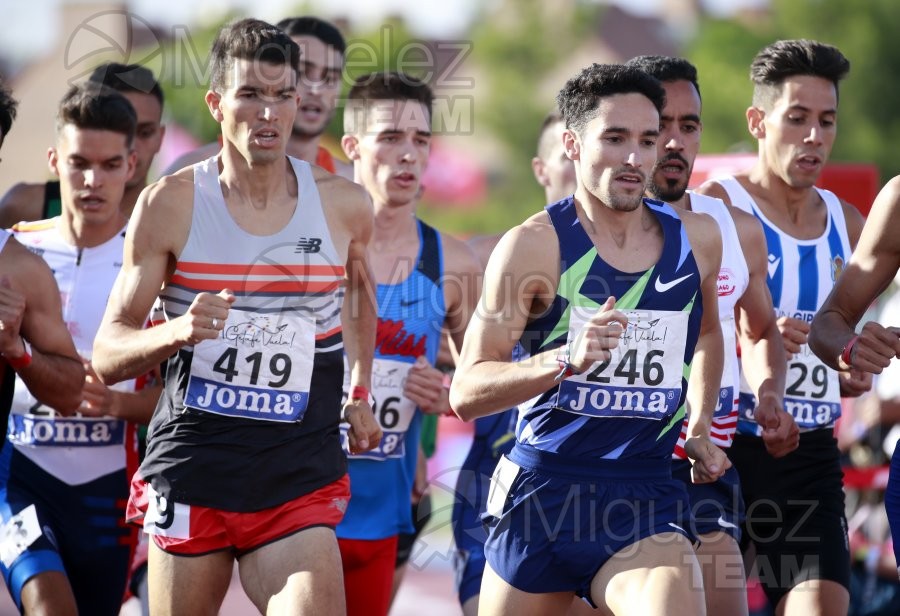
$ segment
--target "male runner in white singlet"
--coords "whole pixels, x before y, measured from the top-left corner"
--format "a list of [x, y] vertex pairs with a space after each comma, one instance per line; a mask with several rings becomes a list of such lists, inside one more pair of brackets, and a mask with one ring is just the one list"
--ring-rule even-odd
[[[767, 280], [788, 359], [784, 409], [793, 416], [801, 432], [798, 449], [781, 459], [765, 455], [764, 428], [753, 412], [759, 402], [749, 390], [742, 388], [737, 434], [729, 454], [738, 470], [748, 514], [741, 543], [755, 545], [758, 576], [768, 598], [780, 615], [846, 614], [849, 598], [850, 562], [841, 468], [833, 427], [840, 414], [840, 395], [858, 395], [870, 387], [872, 378], [833, 370], [821, 362], [805, 344], [810, 322], [843, 271], [862, 228], [860, 212], [831, 193], [815, 187], [835, 141], [838, 111], [838, 83], [849, 72], [849, 61], [833, 46], [809, 40], [784, 40], [763, 48], [752, 61], [750, 73], [754, 84], [753, 103], [746, 113], [749, 132], [758, 140], [758, 160], [749, 171], [708, 183], [698, 190], [754, 215], [762, 223], [767, 251]], [[753, 357], [742, 361], [748, 380], [759, 367]]]
[[[666, 102], [661, 114], [660, 138], [657, 144], [659, 157], [648, 185], [648, 195], [678, 207], [711, 215], [718, 225], [723, 239], [723, 253], [717, 286], [719, 313], [725, 348], [725, 366], [716, 409], [710, 431], [713, 442], [727, 451], [731, 445], [737, 425], [738, 397], [740, 375], [736, 347], [737, 332], [740, 331], [745, 357], [754, 359], [765, 373], [756, 392], [761, 402], [756, 409], [757, 421], [766, 427], [763, 438], [771, 455], [784, 456], [796, 447], [799, 433], [793, 420], [782, 408], [785, 366], [783, 347], [776, 324], [766, 280], [766, 256], [762, 231], [758, 222], [750, 214], [729, 208], [720, 200], [686, 190], [702, 134], [700, 91], [695, 67], [685, 59], [659, 56], [641, 56], [627, 62], [660, 80], [666, 92]], [[691, 500], [691, 522], [701, 541], [697, 551], [703, 573], [708, 616], [747, 614], [747, 600], [742, 556], [739, 549], [740, 526], [745, 514], [737, 470], [732, 468], [714, 483], [694, 484], [690, 479], [690, 466], [682, 448], [688, 425], [687, 420], [673, 456], [673, 474], [684, 482]]]
[[[372, 229], [372, 207], [361, 188], [284, 153], [298, 105], [299, 48], [282, 30], [259, 20], [247, 19], [222, 27], [213, 45], [211, 82], [205, 103], [223, 131], [222, 153], [161, 180], [144, 192], [126, 239], [124, 262], [96, 346], [97, 371], [107, 382], [122, 381], [167, 359], [165, 392], [151, 422], [146, 457], [133, 481], [128, 514], [152, 536], [148, 571], [151, 610], [164, 614], [216, 614], [230, 582], [234, 560], [238, 560], [244, 590], [259, 611], [274, 613], [343, 614], [344, 606], [340, 559], [334, 529], [346, 510], [349, 488], [339, 431], [344, 350], [352, 370], [350, 396], [344, 410], [351, 452], [377, 447], [381, 435], [368, 402], [376, 316], [365, 249]], [[144, 318], [159, 293], [167, 322], [143, 330]]]

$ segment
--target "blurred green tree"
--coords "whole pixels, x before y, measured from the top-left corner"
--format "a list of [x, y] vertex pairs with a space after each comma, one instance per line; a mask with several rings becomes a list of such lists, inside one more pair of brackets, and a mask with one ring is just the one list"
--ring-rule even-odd
[[554, 94], [563, 84], [553, 84], [553, 96], [539, 96], [540, 86], [585, 39], [589, 29], [596, 24], [601, 7], [581, 2], [556, 5], [538, 0], [504, 0], [487, 6], [472, 33], [472, 53], [469, 60], [479, 68], [478, 98], [475, 102], [475, 135], [490, 133], [502, 143], [502, 164], [489, 178], [488, 199], [476, 216], [470, 211], [426, 210], [428, 216], [447, 228], [467, 234], [477, 234], [504, 231], [532, 214], [544, 205], [543, 193], [533, 178], [530, 162], [535, 153], [538, 131], [543, 118], [555, 103]]

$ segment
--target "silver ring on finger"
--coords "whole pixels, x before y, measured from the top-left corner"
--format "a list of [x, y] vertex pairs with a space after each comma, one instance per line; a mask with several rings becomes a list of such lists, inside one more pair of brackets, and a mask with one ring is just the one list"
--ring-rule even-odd
[[212, 329], [217, 329], [218, 323], [218, 319], [214, 317], [212, 319]]

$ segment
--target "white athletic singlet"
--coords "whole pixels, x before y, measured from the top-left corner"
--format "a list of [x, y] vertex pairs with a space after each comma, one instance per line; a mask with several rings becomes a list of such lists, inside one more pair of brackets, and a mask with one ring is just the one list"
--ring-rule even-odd
[[[133, 428], [127, 422], [109, 417], [83, 417], [76, 415], [65, 417], [37, 401], [17, 376], [12, 409], [8, 424], [7, 437], [19, 452], [50, 474], [70, 485], [79, 485], [124, 468], [126, 464], [126, 444], [130, 441], [128, 434]], [[113, 284], [121, 268], [125, 233], [124, 229], [102, 245], [80, 249], [66, 242], [58, 229], [59, 217], [33, 223], [20, 223], [13, 229], [16, 239], [34, 253], [43, 258], [52, 270], [60, 292], [63, 317], [79, 355], [87, 359], [91, 358], [94, 339], [101, 322]], [[119, 391], [134, 391], [134, 380], [127, 380], [112, 387]]]
[[[768, 250], [768, 283], [777, 317], [787, 316], [809, 323], [827, 297], [850, 257], [851, 249], [842, 206], [839, 199], [829, 191], [817, 189], [827, 209], [825, 231], [817, 238], [806, 240], [797, 239], [780, 229], [767, 218], [750, 195], [736, 179], [731, 177], [717, 180], [728, 193], [733, 205], [753, 214], [762, 223]], [[804, 344], [799, 353], [789, 360], [784, 403], [786, 411], [792, 415], [801, 431], [833, 427], [841, 412], [838, 373], [825, 364]], [[753, 417], [755, 402], [744, 379], [742, 385], [738, 432], [759, 435], [760, 429]]]
[[[731, 446], [738, 422], [738, 399], [740, 379], [740, 370], [737, 352], [735, 314], [735, 306], [749, 285], [749, 270], [743, 253], [735, 224], [726, 204], [719, 199], [689, 191], [692, 212], [709, 214], [718, 224], [722, 238], [722, 256], [718, 279], [718, 301], [719, 315], [724, 341], [724, 366], [717, 404], [710, 431], [710, 438], [717, 446], [726, 448]], [[686, 418], [673, 458], [686, 459], [683, 449], [688, 423]]]

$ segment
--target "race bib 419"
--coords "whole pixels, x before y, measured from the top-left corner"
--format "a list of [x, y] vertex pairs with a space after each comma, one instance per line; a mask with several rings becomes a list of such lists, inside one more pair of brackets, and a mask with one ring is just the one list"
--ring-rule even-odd
[[216, 414], [280, 422], [301, 421], [307, 408], [315, 348], [315, 323], [294, 315], [264, 315], [232, 309], [225, 326], [217, 339], [195, 345], [185, 400], [187, 406]]

